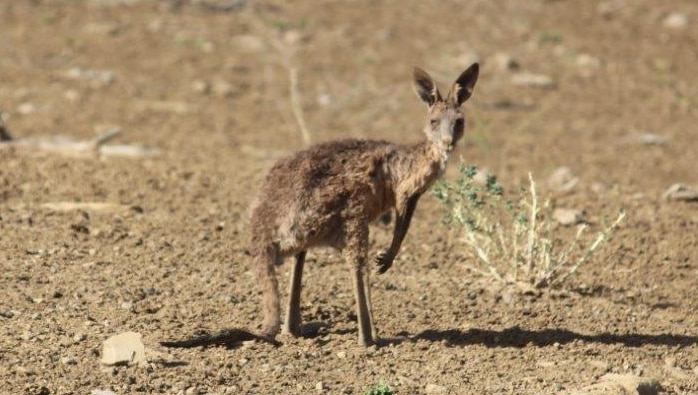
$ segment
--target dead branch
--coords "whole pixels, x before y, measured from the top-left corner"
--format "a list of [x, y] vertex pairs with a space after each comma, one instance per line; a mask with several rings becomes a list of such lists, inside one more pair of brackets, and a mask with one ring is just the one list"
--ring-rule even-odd
[[283, 43], [279, 37], [258, 17], [251, 13], [250, 20], [254, 28], [265, 37], [267, 41], [277, 52], [282, 66], [287, 70], [289, 77], [290, 104], [305, 146], [311, 145], [311, 135], [304, 118], [301, 101], [301, 97], [298, 86], [298, 69], [294, 62], [295, 53], [297, 52], [297, 48], [293, 45]]
[[110, 141], [122, 133], [121, 128], [110, 128], [103, 133], [89, 140], [75, 140], [71, 138], [62, 136], [51, 136], [39, 138], [12, 139], [0, 141], [0, 150], [13, 148], [26, 150], [32, 153], [43, 152], [54, 153], [67, 156], [80, 157], [87, 157], [91, 156], [100, 157], [113, 157], [117, 156], [126, 157], [145, 157], [156, 156], [161, 153], [159, 150], [138, 145], [105, 145]]

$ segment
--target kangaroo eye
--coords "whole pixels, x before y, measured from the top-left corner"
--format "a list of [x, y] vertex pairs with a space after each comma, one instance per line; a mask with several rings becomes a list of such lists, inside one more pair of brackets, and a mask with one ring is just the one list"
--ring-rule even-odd
[[464, 126], [464, 119], [458, 119], [455, 121], [454, 128], [456, 130], [463, 130]]
[[431, 127], [436, 128], [439, 124], [439, 120], [437, 119], [433, 119], [430, 121]]

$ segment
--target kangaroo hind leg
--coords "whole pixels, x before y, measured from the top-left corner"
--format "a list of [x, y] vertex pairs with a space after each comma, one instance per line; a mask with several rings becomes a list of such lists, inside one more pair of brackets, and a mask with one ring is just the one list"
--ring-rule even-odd
[[257, 273], [258, 281], [262, 288], [262, 301], [261, 306], [264, 318], [260, 335], [265, 338], [272, 340], [275, 338], [280, 328], [280, 309], [278, 283], [276, 276], [275, 266], [281, 263], [282, 258], [279, 253], [278, 247], [273, 246], [260, 249], [254, 256], [255, 264], [257, 268]]
[[302, 275], [306, 253], [306, 251], [302, 251], [295, 256], [295, 261], [291, 276], [289, 287], [289, 292], [285, 323], [284, 321], [283, 333], [298, 337], [301, 335], [301, 327], [302, 321], [300, 309], [300, 303], [302, 283]]

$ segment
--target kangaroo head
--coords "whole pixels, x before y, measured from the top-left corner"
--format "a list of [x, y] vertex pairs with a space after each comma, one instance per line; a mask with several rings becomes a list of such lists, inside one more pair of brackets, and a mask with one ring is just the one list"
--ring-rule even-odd
[[461, 74], [452, 85], [445, 99], [441, 95], [436, 84], [429, 74], [416, 66], [413, 71], [413, 82], [415, 91], [422, 101], [428, 105], [428, 112], [424, 129], [428, 139], [443, 153], [447, 155], [463, 135], [465, 128], [465, 117], [460, 107], [471, 95], [479, 75], [479, 65], [475, 62]]

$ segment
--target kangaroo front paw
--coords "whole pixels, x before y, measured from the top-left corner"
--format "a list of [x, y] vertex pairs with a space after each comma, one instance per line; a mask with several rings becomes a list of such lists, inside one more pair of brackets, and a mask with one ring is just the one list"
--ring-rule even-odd
[[381, 251], [374, 259], [377, 265], [377, 270], [378, 274], [382, 274], [386, 272], [392, 265], [394, 257], [386, 251]]

